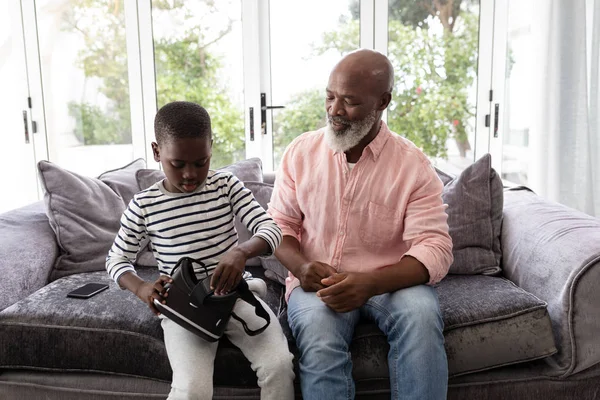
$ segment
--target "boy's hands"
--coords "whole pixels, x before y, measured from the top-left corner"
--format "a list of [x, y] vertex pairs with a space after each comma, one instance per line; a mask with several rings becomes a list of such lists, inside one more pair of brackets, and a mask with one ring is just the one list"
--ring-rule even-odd
[[164, 287], [165, 283], [172, 283], [172, 280], [169, 276], [161, 275], [154, 283], [150, 282], [144, 282], [139, 285], [134, 293], [139, 298], [147, 304], [156, 316], [161, 314], [154, 304], [154, 298], [163, 304], [165, 304], [165, 299], [168, 295]]
[[245, 265], [247, 258], [244, 252], [237, 248], [233, 248], [226, 253], [224, 255], [220, 260], [211, 279], [210, 286], [216, 295], [224, 295], [237, 286], [242, 279], [242, 275], [245, 269]]

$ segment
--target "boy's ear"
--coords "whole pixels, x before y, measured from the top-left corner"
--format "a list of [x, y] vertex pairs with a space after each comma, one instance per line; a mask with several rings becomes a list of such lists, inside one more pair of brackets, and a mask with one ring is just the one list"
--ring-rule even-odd
[[152, 142], [151, 145], [153, 152], [154, 159], [156, 162], [160, 162], [160, 158], [159, 147], [157, 143], [156, 142]]

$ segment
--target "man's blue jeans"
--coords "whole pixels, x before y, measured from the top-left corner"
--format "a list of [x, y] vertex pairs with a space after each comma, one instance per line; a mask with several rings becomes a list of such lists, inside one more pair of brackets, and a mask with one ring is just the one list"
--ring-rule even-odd
[[327, 400], [354, 399], [355, 391], [349, 347], [356, 325], [362, 316], [374, 321], [387, 337], [390, 347], [388, 355], [391, 395], [391, 399], [446, 399], [448, 372], [443, 333], [443, 323], [435, 290], [427, 285], [420, 285], [373, 297], [360, 308], [346, 313], [337, 313], [326, 306], [314, 292], [306, 292], [299, 286], [292, 291], [288, 304], [288, 320], [300, 352], [300, 376], [303, 399]]

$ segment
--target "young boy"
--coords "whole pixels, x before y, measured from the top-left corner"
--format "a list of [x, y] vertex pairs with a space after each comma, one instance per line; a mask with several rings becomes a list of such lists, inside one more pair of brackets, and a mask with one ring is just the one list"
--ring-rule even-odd
[[[154, 299], [164, 303], [166, 294], [164, 284], [171, 281], [170, 275], [179, 258], [186, 256], [202, 260], [209, 270], [213, 271], [211, 285], [217, 295], [226, 294], [242, 280], [246, 259], [274, 251], [282, 239], [281, 230], [238, 179], [228, 172], [210, 170], [212, 135], [210, 118], [204, 107], [188, 102], [173, 102], [162, 107], [156, 115], [154, 125], [156, 140], [152, 145], [155, 160], [161, 163], [166, 179], [135, 195], [121, 219], [121, 227], [107, 258], [106, 267], [109, 274], [121, 287], [129, 290], [146, 303], [155, 314], [160, 315], [153, 303]], [[271, 317], [271, 322], [265, 331], [255, 336], [248, 336], [239, 322], [232, 318], [228, 323], [225, 333], [231, 342], [241, 349], [256, 371], [262, 399], [284, 400], [293, 398], [293, 357], [288, 349], [287, 341], [275, 316], [268, 306], [259, 299]], [[208, 342], [161, 315], [167, 353], [173, 372], [172, 387], [168, 399], [212, 399], [214, 361], [218, 342]], [[146, 282], [136, 275], [132, 262], [140, 249], [140, 242], [147, 237], [151, 240], [161, 276], [154, 282]], [[260, 327], [265, 322], [254, 314], [254, 308], [239, 300], [234, 307], [235, 313], [250, 324], [255, 320]], [[234, 215], [238, 215], [254, 236], [240, 245], [234, 226]]]

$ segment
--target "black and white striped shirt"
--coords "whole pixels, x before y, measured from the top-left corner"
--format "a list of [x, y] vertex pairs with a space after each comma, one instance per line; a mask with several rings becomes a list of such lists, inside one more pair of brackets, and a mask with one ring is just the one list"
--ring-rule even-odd
[[202, 260], [209, 270], [215, 269], [221, 256], [238, 243], [238, 236], [234, 226], [234, 216], [239, 216], [241, 221], [253, 235], [264, 239], [269, 245], [272, 253], [282, 240], [281, 230], [254, 198], [251, 192], [230, 172], [210, 170], [204, 185], [192, 193], [173, 193], [166, 191], [162, 181], [136, 194], [121, 217], [121, 227], [109, 252], [106, 262], [106, 270], [116, 282], [122, 274], [129, 271], [135, 272], [133, 265], [141, 243], [145, 238], [149, 238], [160, 272], [169, 275], [179, 259], [185, 256]]

